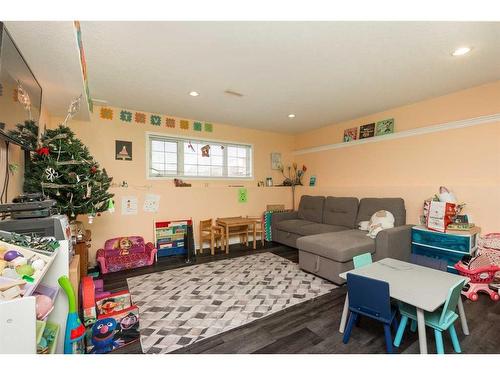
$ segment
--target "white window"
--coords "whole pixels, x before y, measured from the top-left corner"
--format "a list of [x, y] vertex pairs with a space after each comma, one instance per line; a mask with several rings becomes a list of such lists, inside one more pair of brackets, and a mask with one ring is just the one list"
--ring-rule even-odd
[[223, 178], [252, 178], [252, 145], [217, 142], [207, 140], [180, 138], [164, 136], [149, 133], [147, 137], [148, 145], [148, 174], [149, 178], [162, 177], [195, 177], [212, 179]]

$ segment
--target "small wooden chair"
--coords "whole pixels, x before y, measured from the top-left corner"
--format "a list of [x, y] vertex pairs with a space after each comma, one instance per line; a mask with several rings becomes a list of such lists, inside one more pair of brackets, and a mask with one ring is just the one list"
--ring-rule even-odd
[[[256, 231], [257, 237], [260, 233], [260, 238], [262, 246], [266, 245], [265, 244], [265, 237], [264, 222], [263, 217], [246, 216], [248, 217], [246, 218], [254, 219], [256, 222]], [[253, 228], [248, 228], [248, 234], [252, 234], [253, 236]]]
[[209, 241], [210, 245], [211, 255], [215, 255], [215, 246], [218, 247], [223, 248], [225, 243], [224, 228], [218, 226], [214, 226], [211, 219], [210, 219], [200, 221], [199, 228], [199, 253], [201, 254], [203, 251], [203, 245], [204, 241]]

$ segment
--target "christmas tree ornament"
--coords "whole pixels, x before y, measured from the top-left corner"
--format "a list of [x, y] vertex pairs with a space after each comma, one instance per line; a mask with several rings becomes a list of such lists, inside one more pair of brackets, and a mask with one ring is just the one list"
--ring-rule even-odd
[[88, 223], [91, 224], [93, 223], [95, 216], [94, 214], [89, 214], [88, 217]]
[[107, 208], [108, 212], [113, 213], [115, 212], [115, 209], [114, 200], [110, 198], [108, 201], [108, 206]]
[[51, 182], [52, 182], [59, 177], [59, 173], [52, 168], [50, 167], [45, 169], [46, 178]]

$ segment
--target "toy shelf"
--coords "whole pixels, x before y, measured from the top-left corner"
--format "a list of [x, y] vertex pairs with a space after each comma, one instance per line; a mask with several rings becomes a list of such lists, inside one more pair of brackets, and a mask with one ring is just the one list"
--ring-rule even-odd
[[[2, 241], [0, 241], [0, 246], [5, 248], [9, 250], [15, 250], [22, 254], [25, 258], [30, 259], [36, 256], [41, 259], [45, 262], [45, 266], [40, 272], [36, 272], [33, 276], [34, 281], [32, 282], [26, 281], [23, 297], [31, 296], [51, 266], [59, 249], [56, 249], [52, 255], [50, 256], [37, 252], [31, 249], [15, 245]], [[3, 282], [9, 278], [6, 277], [2, 277]], [[17, 281], [20, 279], [12, 279], [12, 281]]]

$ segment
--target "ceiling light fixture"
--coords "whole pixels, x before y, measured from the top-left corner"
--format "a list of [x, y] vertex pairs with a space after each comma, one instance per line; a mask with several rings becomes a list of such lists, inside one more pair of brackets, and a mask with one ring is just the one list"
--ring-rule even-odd
[[296, 115], [292, 113], [293, 114], [289, 114], [288, 117], [289, 118], [293, 119], [294, 117], [295, 119]]
[[467, 47], [463, 46], [465, 47], [460, 47], [456, 49], [452, 52], [452, 56], [461, 56], [466, 54], [470, 52], [471, 50], [471, 48], [469, 47]]
[[188, 93], [190, 94], [188, 95], [195, 97], [199, 96], [200, 94], [196, 91], [192, 91]]

